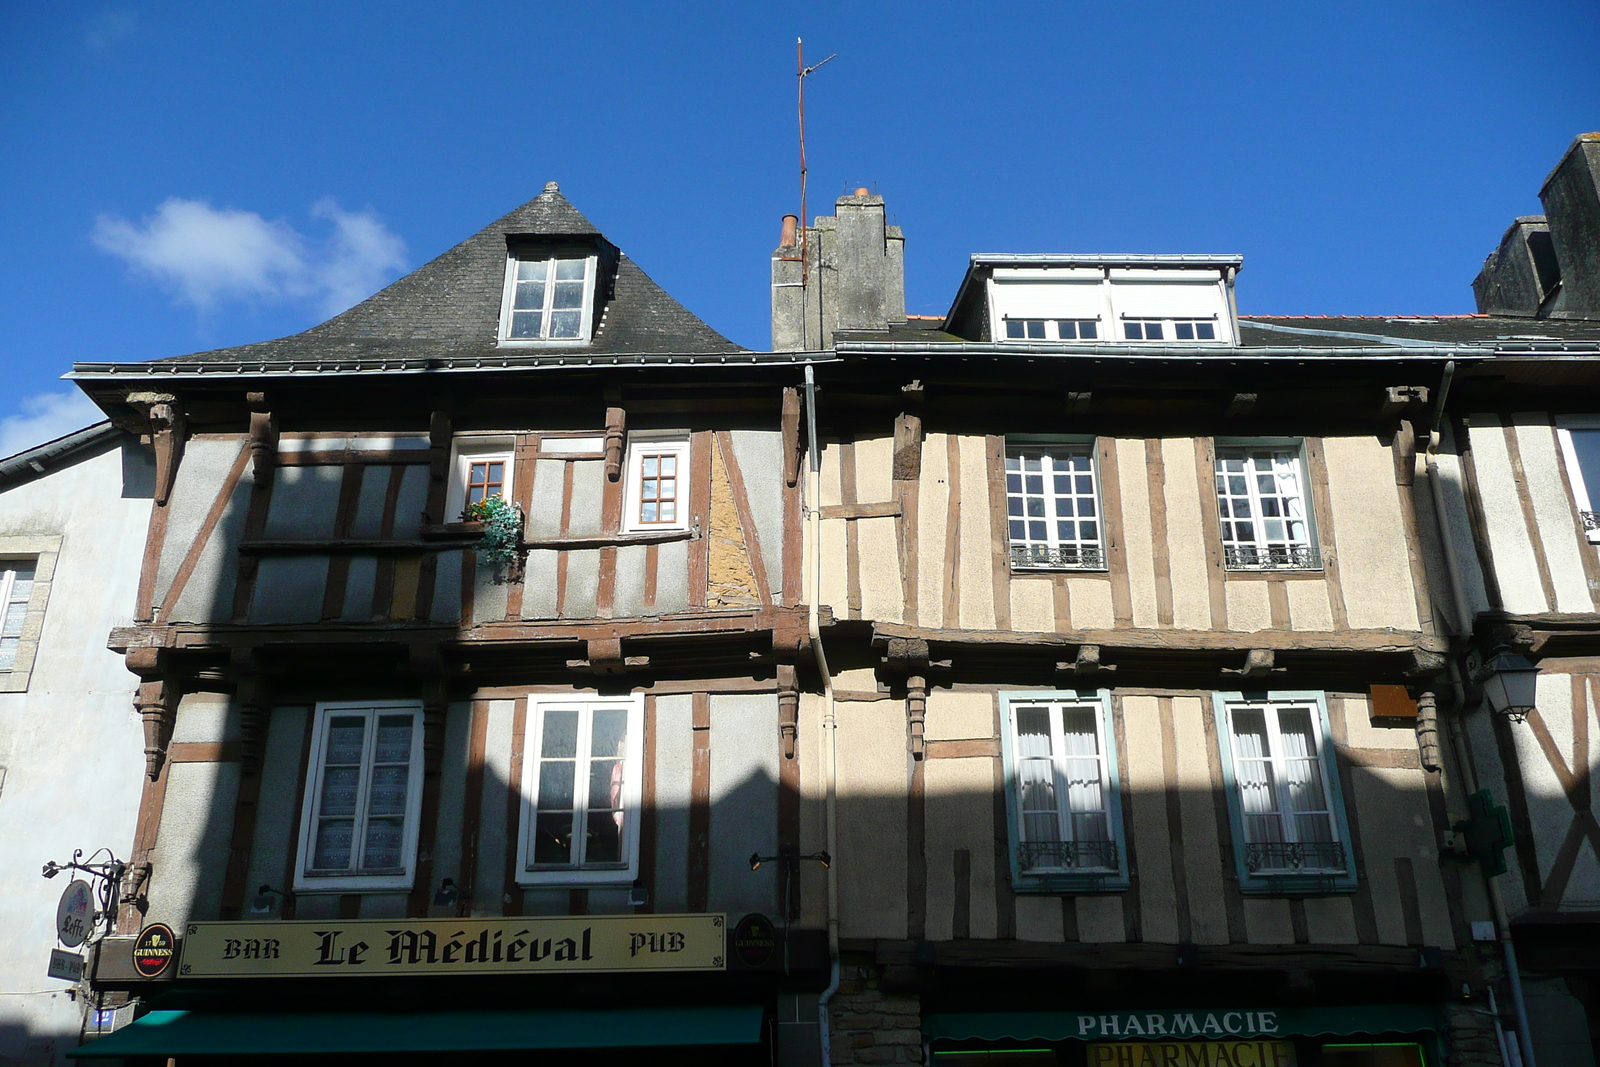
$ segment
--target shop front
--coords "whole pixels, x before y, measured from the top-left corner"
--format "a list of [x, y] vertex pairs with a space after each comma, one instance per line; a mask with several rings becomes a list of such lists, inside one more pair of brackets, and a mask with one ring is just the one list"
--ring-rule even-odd
[[1437, 1038], [1442, 1024], [1437, 1006], [1423, 1004], [1384, 1004], [1318, 1007], [1276, 1008], [1246, 1005], [1190, 1010], [988, 1012], [932, 1014], [924, 1018], [924, 1032], [932, 1053], [932, 1067], [1442, 1067]]
[[440, 1056], [469, 1053], [482, 1060], [540, 1051], [542, 1063], [591, 1065], [648, 1055], [654, 1062], [740, 1065], [771, 1062], [776, 1002], [796, 980], [796, 970], [738, 949], [721, 914], [398, 920], [199, 922], [186, 924], [162, 967], [139, 946], [149, 937], [103, 949], [94, 985], [101, 991], [121, 990], [140, 998], [135, 1021], [68, 1054], [80, 1060], [122, 1059], [134, 1064], [177, 1061], [185, 1067], [246, 1057], [294, 1057], [297, 1062], [436, 1062]]

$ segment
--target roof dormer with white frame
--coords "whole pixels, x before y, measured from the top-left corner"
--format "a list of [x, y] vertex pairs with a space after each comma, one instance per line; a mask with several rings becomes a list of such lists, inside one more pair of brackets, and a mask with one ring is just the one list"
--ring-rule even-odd
[[1238, 342], [1234, 280], [1243, 263], [1240, 256], [1182, 255], [1017, 255], [973, 254], [967, 275], [945, 321], [948, 332], [973, 340], [1023, 344], [1187, 344], [1229, 346]]

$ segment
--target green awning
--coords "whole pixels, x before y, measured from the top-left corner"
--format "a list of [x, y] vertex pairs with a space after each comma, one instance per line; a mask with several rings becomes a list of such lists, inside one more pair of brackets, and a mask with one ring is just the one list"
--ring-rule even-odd
[[[1438, 1008], [1428, 1005], [1392, 1005], [1340, 1006], [1249, 1011], [1224, 1009], [1125, 1011], [966, 1013], [929, 1014], [923, 1017], [924, 1034], [929, 1040], [1038, 1041], [1086, 1040], [1091, 1041], [1191, 1038], [1212, 1039], [1239, 1037], [1345, 1035], [1424, 1032], [1440, 1029]], [[1262, 1016], [1270, 1016], [1270, 1026], [1264, 1023]]]
[[189, 1011], [151, 1011], [122, 1029], [66, 1053], [72, 1058], [249, 1054], [355, 1053], [556, 1049], [754, 1044], [761, 1040], [761, 1006], [695, 1006], [679, 1008], [649, 1008], [594, 1011], [475, 1011], [392, 1013], [220, 1013]]

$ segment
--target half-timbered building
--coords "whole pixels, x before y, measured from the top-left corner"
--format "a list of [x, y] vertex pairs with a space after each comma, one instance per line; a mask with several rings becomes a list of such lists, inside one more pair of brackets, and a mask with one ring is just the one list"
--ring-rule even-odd
[[88, 1056], [523, 1054], [529, 1049], [746, 1059], [817, 1038], [816, 1014], [798, 1017], [794, 989], [826, 984], [822, 942], [790, 928], [798, 912], [797, 666], [808, 639], [800, 598], [799, 373], [794, 356], [744, 352], [676, 303], [549, 184], [541, 195], [349, 311], [295, 337], [141, 364], [79, 363], [73, 377], [111, 416], [149, 436], [157, 481], [132, 622], [109, 637], [137, 678], [147, 771], [117, 936], [100, 951], [95, 990], [140, 997], [140, 1022], [82, 1050]]
[[802, 767], [832, 764], [838, 814], [834, 869], [806, 872], [805, 915], [820, 924], [831, 879], [842, 973], [827, 995], [833, 1063], [1053, 1064], [1303, 1064], [1500, 1063], [1508, 1040], [1495, 1015], [1500, 963], [1491, 905], [1477, 872], [1440, 851], [1469, 809], [1440, 718], [1461, 708], [1443, 673], [1462, 620], [1451, 619], [1424, 453], [1446, 364], [1491, 359], [1492, 348], [1323, 330], [1236, 314], [1237, 256], [974, 255], [944, 317], [905, 316], [900, 232], [885, 225], [882, 199], [861, 190], [774, 253], [774, 344], [829, 350], [813, 369], [819, 467], [807, 535], [826, 666], [824, 693], [801, 704]]

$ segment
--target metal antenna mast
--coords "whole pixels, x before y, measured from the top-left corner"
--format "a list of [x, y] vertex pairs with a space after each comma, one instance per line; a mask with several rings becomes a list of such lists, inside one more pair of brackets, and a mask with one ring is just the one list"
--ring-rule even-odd
[[833, 59], [838, 54], [833, 54], [810, 67], [804, 66], [803, 53], [803, 40], [797, 37], [798, 122], [799, 136], [801, 256], [802, 266], [802, 288], [807, 287], [809, 280], [807, 191], [807, 168], [805, 144], [805, 78]]

